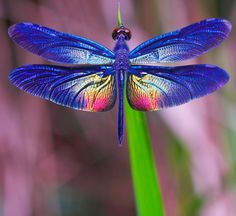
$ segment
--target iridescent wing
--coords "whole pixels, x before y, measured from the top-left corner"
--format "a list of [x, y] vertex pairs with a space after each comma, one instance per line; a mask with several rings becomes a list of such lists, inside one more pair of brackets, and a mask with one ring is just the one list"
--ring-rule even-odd
[[207, 19], [193, 24], [179, 30], [161, 35], [153, 38], [145, 42], [130, 52], [130, 60], [132, 65], [143, 64], [154, 64], [160, 62], [173, 62], [185, 60], [193, 58], [199, 56], [216, 47], [226, 38], [227, 38], [231, 30], [231, 24], [229, 21], [221, 19], [215, 19]]
[[8, 33], [12, 40], [18, 44], [18, 45], [27, 50], [42, 57], [47, 60], [59, 63], [74, 64], [93, 64], [97, 65], [112, 64], [114, 61], [114, 53], [105, 47], [99, 44], [88, 39], [73, 35], [56, 31], [52, 29], [35, 24], [29, 23], [21, 23], [13, 25], [9, 28]]
[[131, 68], [127, 78], [127, 95], [129, 103], [132, 108], [143, 111], [148, 111], [171, 107], [183, 104], [193, 99], [212, 93], [226, 84], [229, 79], [228, 74], [222, 69], [212, 65], [191, 65], [187, 66], [169, 67], [147, 66], [131, 66]]
[[28, 93], [51, 101], [60, 105], [80, 110], [89, 111], [106, 111], [112, 108], [116, 99], [116, 86], [112, 68], [107, 66], [81, 67], [67, 67], [43, 65], [29, 65], [17, 68], [10, 73], [9, 78], [14, 85]]

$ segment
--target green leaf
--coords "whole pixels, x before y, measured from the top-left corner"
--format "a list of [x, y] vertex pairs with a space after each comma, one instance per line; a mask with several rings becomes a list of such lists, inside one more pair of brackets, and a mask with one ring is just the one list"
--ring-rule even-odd
[[121, 17], [120, 6], [120, 1], [118, 4], [118, 10], [117, 14], [118, 22], [118, 27], [122, 27], [123, 25]]
[[132, 174], [133, 184], [135, 196], [136, 204], [136, 208], [139, 216], [164, 216], [164, 210], [163, 205], [157, 173], [150, 139], [146, 120], [145, 113], [136, 111], [130, 108], [130, 107], [126, 99], [125, 107], [126, 115], [126, 123], [129, 148], [130, 161]]

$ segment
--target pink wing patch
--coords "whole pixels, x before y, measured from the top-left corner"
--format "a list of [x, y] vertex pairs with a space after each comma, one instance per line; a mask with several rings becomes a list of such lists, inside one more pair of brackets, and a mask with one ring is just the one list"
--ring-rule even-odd
[[99, 85], [95, 90], [95, 91], [93, 94], [95, 98], [92, 104], [92, 111], [105, 111], [109, 109], [114, 106], [115, 101], [116, 97], [115, 85], [114, 76], [109, 75], [109, 76], [101, 79], [103, 79], [102, 82], [104, 84]]
[[[95, 74], [88, 76], [83, 80], [81, 80], [77, 81], [77, 85], [74, 87], [78, 87], [80, 90], [82, 85], [84, 89], [80, 93], [76, 98], [77, 102], [77, 103], [81, 104], [79, 109], [86, 111], [94, 111], [92, 112], [101, 111], [106, 111], [110, 109], [114, 106], [116, 95], [114, 76], [110, 75], [102, 78], [98, 74]], [[92, 83], [85, 88], [85, 82], [90, 83]], [[79, 81], [83, 81], [81, 83], [81, 85]]]
[[128, 100], [131, 106], [135, 109], [143, 111], [157, 110], [158, 108], [158, 100], [160, 96], [161, 93], [155, 88], [153, 88], [153, 86], [149, 84], [150, 75], [147, 75], [141, 78], [137, 76], [133, 75], [128, 76], [127, 85], [127, 92]]

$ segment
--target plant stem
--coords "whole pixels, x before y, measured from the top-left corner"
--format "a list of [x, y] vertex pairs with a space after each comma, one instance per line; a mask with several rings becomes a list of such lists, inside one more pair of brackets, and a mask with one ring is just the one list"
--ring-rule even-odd
[[136, 203], [136, 208], [139, 216], [165, 216], [164, 211], [160, 188], [154, 160], [153, 153], [146, 120], [145, 113], [136, 111], [130, 108], [130, 107], [126, 99], [125, 109], [126, 113], [127, 136], [128, 136], [129, 151], [131, 168], [134, 191]]

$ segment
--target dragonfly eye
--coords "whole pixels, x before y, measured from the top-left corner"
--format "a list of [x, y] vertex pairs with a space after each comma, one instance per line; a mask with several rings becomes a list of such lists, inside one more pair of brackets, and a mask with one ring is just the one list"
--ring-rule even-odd
[[118, 28], [115, 28], [112, 33], [112, 37], [114, 40], [118, 39], [118, 36], [122, 34], [125, 38], [125, 40], [130, 40], [132, 36], [131, 32], [128, 28], [122, 27]]

